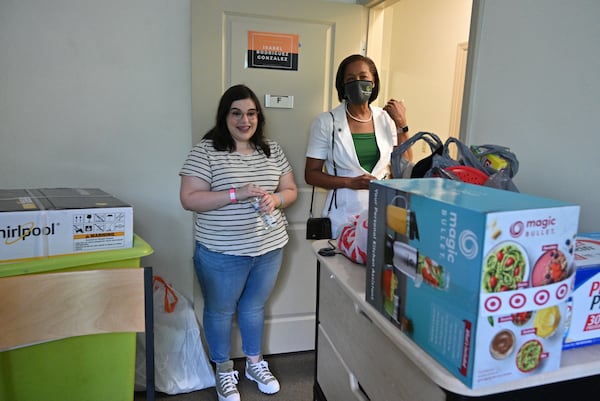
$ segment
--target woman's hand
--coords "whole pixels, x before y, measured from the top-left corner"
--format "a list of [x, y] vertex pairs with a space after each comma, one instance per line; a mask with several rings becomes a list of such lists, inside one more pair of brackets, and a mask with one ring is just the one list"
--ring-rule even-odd
[[369, 174], [362, 174], [364, 175], [349, 178], [349, 184], [348, 188], [355, 189], [369, 189], [369, 185], [370, 181], [378, 179], [376, 177]]
[[240, 201], [246, 200], [250, 198], [259, 197], [264, 197], [268, 193], [258, 185], [250, 183], [243, 186], [236, 188], [236, 198]]
[[255, 198], [259, 197], [259, 207], [263, 212], [268, 214], [272, 213], [277, 206], [279, 201], [279, 197], [277, 195], [268, 193], [262, 188], [258, 185], [250, 183], [236, 189], [236, 192], [238, 200], [243, 200]]
[[273, 194], [266, 194], [261, 198], [260, 205], [261, 208], [264, 212], [269, 214], [273, 212], [276, 208], [279, 203], [279, 199], [277, 195]]
[[324, 160], [308, 158], [306, 158], [305, 173], [305, 180], [308, 184], [327, 189], [347, 188], [352, 189], [369, 189], [369, 182], [372, 180], [377, 180], [378, 178], [370, 174], [364, 174], [360, 176], [353, 177], [335, 176], [327, 174], [322, 171]]
[[390, 99], [383, 108], [390, 116], [394, 121], [398, 130], [408, 125], [406, 114], [406, 108], [403, 100], [398, 101], [394, 99]]

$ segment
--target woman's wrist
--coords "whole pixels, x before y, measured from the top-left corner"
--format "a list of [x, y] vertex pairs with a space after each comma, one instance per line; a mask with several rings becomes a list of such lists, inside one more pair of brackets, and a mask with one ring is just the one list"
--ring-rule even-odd
[[230, 203], [232, 203], [233, 204], [238, 202], [236, 191], [236, 189], [235, 188], [231, 188], [230, 190], [229, 188], [229, 195]]
[[282, 194], [280, 193], [281, 192], [273, 194], [276, 195], [279, 199], [279, 203], [277, 207], [277, 208], [282, 209], [284, 208], [285, 200]]

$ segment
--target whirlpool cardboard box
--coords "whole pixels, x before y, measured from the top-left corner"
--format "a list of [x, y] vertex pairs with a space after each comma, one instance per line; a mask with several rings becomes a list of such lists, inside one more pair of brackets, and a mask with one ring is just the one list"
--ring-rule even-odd
[[449, 371], [471, 388], [479, 388], [557, 369], [560, 363], [567, 308], [573, 274], [573, 251], [579, 216], [580, 207], [573, 204], [439, 178], [424, 179], [404, 179], [371, 182], [370, 191], [366, 299], [376, 308]]
[[4, 263], [19, 260], [92, 251], [131, 248], [133, 244], [133, 208], [124, 202], [99, 189], [65, 188], [43, 188], [39, 189], [0, 189], [0, 263]]
[[571, 309], [570, 323], [566, 333], [563, 348], [567, 349], [600, 343], [600, 232], [579, 234], [576, 239], [575, 258], [576, 271], [574, 282], [574, 288], [569, 305]]

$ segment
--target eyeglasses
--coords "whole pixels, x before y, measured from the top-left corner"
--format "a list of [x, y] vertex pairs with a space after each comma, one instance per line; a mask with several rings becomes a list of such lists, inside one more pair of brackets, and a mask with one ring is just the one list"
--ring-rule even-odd
[[241, 120], [245, 114], [247, 116], [248, 120], [255, 120], [258, 116], [259, 112], [256, 110], [249, 110], [245, 113], [238, 109], [234, 108], [230, 110], [229, 114], [236, 120]]

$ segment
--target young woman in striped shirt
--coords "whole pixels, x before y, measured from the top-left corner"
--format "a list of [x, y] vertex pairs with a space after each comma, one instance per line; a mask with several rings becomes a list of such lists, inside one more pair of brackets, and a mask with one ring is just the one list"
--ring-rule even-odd
[[[267, 362], [262, 359], [262, 346], [264, 319], [264, 306], [274, 287], [282, 261], [283, 247], [288, 243], [287, 222], [283, 210], [297, 199], [297, 188], [291, 167], [281, 147], [264, 136], [265, 118], [257, 97], [251, 89], [243, 85], [237, 85], [228, 89], [220, 99], [215, 125], [190, 152], [180, 172], [181, 179], [180, 198], [184, 208], [196, 213], [194, 266], [204, 298], [203, 323], [211, 360], [216, 364], [216, 387], [219, 401], [239, 401], [240, 397], [236, 387], [238, 375], [230, 358], [231, 334], [233, 318], [236, 312], [242, 339], [242, 349], [246, 356], [246, 378], [256, 382], [262, 392], [270, 394], [279, 391], [279, 383], [269, 370]], [[260, 213], [271, 215], [272, 225], [266, 224]], [[253, 205], [254, 200], [258, 201], [258, 212]]]

